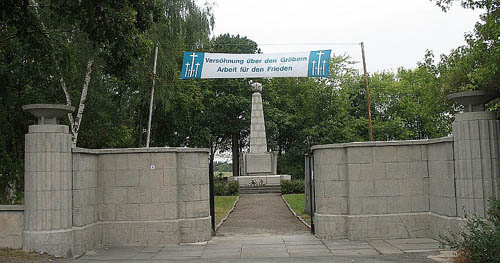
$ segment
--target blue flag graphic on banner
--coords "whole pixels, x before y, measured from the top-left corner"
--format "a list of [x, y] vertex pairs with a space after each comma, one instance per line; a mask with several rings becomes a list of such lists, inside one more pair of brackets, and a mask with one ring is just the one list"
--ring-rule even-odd
[[329, 64], [330, 60], [331, 50], [321, 50], [317, 51], [312, 51], [310, 52], [308, 69], [308, 77], [328, 77], [329, 73]]
[[181, 74], [181, 78], [184, 79], [200, 79], [201, 77], [202, 70], [203, 66], [204, 54], [206, 53], [196, 52], [184, 52], [183, 64]]

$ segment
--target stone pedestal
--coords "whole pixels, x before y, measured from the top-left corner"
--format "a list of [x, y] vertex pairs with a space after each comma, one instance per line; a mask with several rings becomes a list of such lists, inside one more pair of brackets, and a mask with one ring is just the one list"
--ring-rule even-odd
[[480, 216], [484, 217], [488, 207], [488, 199], [492, 196], [499, 196], [499, 190], [498, 186], [499, 178], [499, 159], [500, 155], [499, 146], [499, 123], [494, 112], [479, 111], [475, 112], [466, 112], [456, 115], [453, 125], [454, 143], [455, 169], [456, 194], [457, 202], [457, 214], [462, 217], [466, 214], [474, 213]]
[[38, 125], [29, 126], [29, 132], [25, 136], [25, 192], [23, 244], [23, 248], [30, 251], [45, 252], [51, 255], [69, 257], [73, 256], [72, 205], [72, 137], [67, 126], [57, 124], [57, 118], [64, 116], [75, 109], [68, 106], [60, 105], [35, 104], [23, 106], [23, 110], [29, 112], [38, 118]]

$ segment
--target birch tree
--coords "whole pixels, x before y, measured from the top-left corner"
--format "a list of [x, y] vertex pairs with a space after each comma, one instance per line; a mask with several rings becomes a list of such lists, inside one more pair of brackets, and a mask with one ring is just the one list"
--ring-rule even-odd
[[[80, 91], [80, 99], [75, 113], [68, 114], [68, 118], [71, 128], [73, 148], [76, 146], [89, 90], [96, 56], [101, 57], [104, 62], [108, 72], [114, 75], [123, 73], [133, 61], [135, 56], [143, 54], [145, 42], [137, 43], [136, 39], [146, 31], [153, 21], [143, 14], [159, 10], [154, 8], [147, 12], [146, 8], [155, 6], [154, 0], [141, 5], [136, 3], [125, 4], [115, 3], [94, 3], [94, 5], [88, 3], [59, 1], [55, 0], [43, 2], [44, 9], [42, 13], [39, 3], [35, 0], [30, 0], [31, 7], [40, 26], [40, 30], [52, 50], [51, 57], [55, 66], [55, 75], [59, 77], [59, 84], [64, 95], [67, 105], [72, 106], [72, 90], [77, 90], [77, 87], [69, 87], [65, 78], [64, 69], [60, 62], [61, 58], [55, 56], [60, 50], [68, 47], [93, 50], [86, 60], [84, 73]], [[136, 50], [130, 50], [132, 55], [125, 55], [122, 49], [131, 44], [140, 44]]]

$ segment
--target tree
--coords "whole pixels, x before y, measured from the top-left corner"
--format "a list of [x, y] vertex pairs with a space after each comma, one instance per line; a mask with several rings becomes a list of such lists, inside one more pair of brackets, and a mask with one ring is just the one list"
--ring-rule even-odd
[[[331, 70], [329, 78], [272, 78], [266, 85], [264, 96], [267, 135], [269, 140], [268, 145], [279, 152], [279, 159], [278, 163], [280, 172], [290, 174], [295, 178], [300, 178], [304, 175], [303, 156], [311, 145], [339, 143], [358, 141], [368, 141], [368, 121], [364, 82], [362, 75], [352, 67], [353, 62], [346, 56], [333, 56], [330, 65]], [[434, 63], [432, 54], [428, 53], [424, 61], [415, 69], [400, 68], [397, 73], [385, 72], [372, 74], [369, 79], [372, 96], [372, 115], [374, 119], [374, 138], [381, 141], [393, 140], [434, 138], [448, 135], [450, 131], [452, 107], [441, 92], [437, 69]]]
[[[219, 137], [221, 142], [231, 142], [231, 146], [233, 169], [233, 176], [239, 176], [239, 162], [241, 149], [244, 145], [243, 141], [249, 134], [251, 95], [251, 91], [249, 83], [245, 80], [241, 79], [216, 79], [208, 81], [207, 94], [211, 99], [206, 103], [211, 108], [207, 108], [207, 112], [216, 113], [218, 121], [211, 123], [218, 127], [212, 126], [213, 130], [218, 130]], [[213, 38], [209, 49], [211, 52], [224, 53], [246, 53], [248, 54], [260, 52], [256, 43], [248, 38], [237, 35], [224, 34]]]
[[410, 139], [414, 140], [434, 138], [446, 136], [451, 132], [452, 113], [454, 112], [451, 104], [446, 98], [441, 90], [441, 83], [438, 77], [437, 72], [432, 65], [433, 59], [429, 57], [430, 64], [421, 64], [415, 69], [408, 69], [400, 68], [396, 74], [388, 72], [376, 73], [370, 77], [370, 84], [373, 95], [373, 100], [374, 107], [372, 111], [375, 125], [374, 130], [376, 140], [393, 140]]
[[[75, 97], [80, 97], [80, 104], [85, 105], [85, 119], [82, 111], [74, 117], [72, 131], [81, 131], [78, 136], [78, 146], [95, 148], [112, 147], [132, 147], [137, 145], [142, 131], [137, 128], [142, 122], [136, 117], [143, 113], [144, 98], [148, 98], [152, 78], [151, 69], [151, 55], [155, 42], [161, 40], [162, 50], [173, 51], [168, 60], [162, 60], [158, 77], [162, 86], [166, 87], [168, 81], [174, 79], [181, 63], [180, 51], [192, 47], [200, 48], [208, 40], [213, 21], [209, 6], [200, 9], [192, 0], [143, 1], [119, 2], [47, 0], [33, 1], [24, 0], [15, 1], [6, 0], [0, 4], [0, 79], [3, 85], [0, 91], [0, 120], [7, 125], [0, 125], [0, 202], [5, 202], [6, 192], [23, 192], [23, 172], [24, 138], [28, 125], [33, 123], [33, 119], [21, 110], [21, 105], [33, 103], [65, 103]], [[159, 99], [157, 110], [162, 110], [166, 100]], [[170, 92], [160, 90], [159, 97], [165, 99]], [[163, 127], [157, 126], [158, 135]], [[18, 199], [22, 199], [22, 195], [18, 194]]]
[[[476, 23], [473, 32], [465, 34], [466, 45], [461, 46], [451, 51], [450, 55], [443, 55], [439, 64], [439, 69], [443, 85], [446, 92], [454, 92], [466, 90], [499, 90], [498, 82], [500, 78], [500, 1], [496, 0], [461, 0], [460, 3], [464, 8], [475, 9], [481, 9], [485, 11], [480, 16], [480, 21]], [[436, 0], [436, 4], [441, 7], [446, 12], [456, 0]]]

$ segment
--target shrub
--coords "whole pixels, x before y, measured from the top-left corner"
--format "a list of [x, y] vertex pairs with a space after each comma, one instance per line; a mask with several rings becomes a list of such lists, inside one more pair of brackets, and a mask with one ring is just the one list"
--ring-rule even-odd
[[284, 194], [304, 193], [304, 180], [294, 179], [292, 180], [281, 180], [281, 193]]
[[214, 185], [214, 192], [215, 196], [234, 196], [239, 194], [239, 182], [237, 181], [228, 181], [230, 182], [224, 181], [216, 181]]
[[222, 175], [224, 174], [220, 172], [216, 174], [213, 175], [215, 175], [214, 178], [214, 182], [227, 182], [227, 178], [226, 178]]
[[500, 262], [500, 200], [496, 198], [493, 198], [489, 200], [490, 207], [487, 213], [488, 215], [486, 219], [481, 218], [477, 215], [473, 215], [469, 218], [466, 219], [465, 230], [460, 231], [457, 233], [451, 233], [450, 236], [440, 236], [441, 240], [440, 241], [441, 245], [446, 245], [459, 251], [459, 257], [465, 258], [467, 262]]

